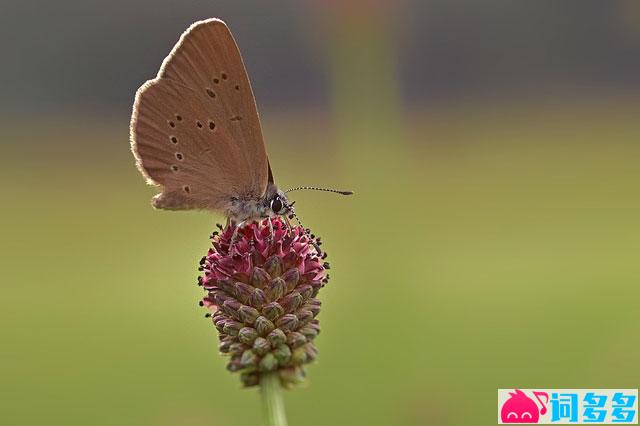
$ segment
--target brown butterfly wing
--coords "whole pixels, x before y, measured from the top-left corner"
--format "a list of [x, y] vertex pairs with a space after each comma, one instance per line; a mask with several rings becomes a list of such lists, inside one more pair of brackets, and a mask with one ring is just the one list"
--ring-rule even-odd
[[210, 19], [195, 23], [185, 32], [164, 62], [156, 78], [145, 83], [137, 92], [131, 123], [131, 144], [138, 166], [150, 183], [162, 185], [162, 193], [154, 197], [154, 206], [165, 209], [203, 209], [226, 210], [232, 197], [251, 199], [261, 198], [266, 190], [269, 166], [254, 97], [238, 48], [227, 26], [220, 20]]

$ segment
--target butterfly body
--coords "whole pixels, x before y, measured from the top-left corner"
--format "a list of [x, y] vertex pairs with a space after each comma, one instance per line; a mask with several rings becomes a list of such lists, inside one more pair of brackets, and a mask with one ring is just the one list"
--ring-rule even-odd
[[262, 198], [244, 197], [233, 197], [228, 208], [225, 212], [229, 218], [237, 222], [254, 220], [293, 213], [293, 209], [283, 191], [279, 190], [275, 184], [269, 183], [265, 194]]

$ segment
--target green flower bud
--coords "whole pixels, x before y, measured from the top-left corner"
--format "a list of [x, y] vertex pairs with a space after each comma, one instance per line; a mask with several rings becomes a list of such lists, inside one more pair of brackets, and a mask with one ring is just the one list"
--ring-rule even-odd
[[258, 356], [252, 350], [248, 349], [243, 352], [241, 357], [240, 359], [240, 363], [245, 367], [255, 366], [258, 362]]
[[268, 340], [262, 337], [257, 337], [254, 342], [253, 345], [253, 349], [255, 353], [259, 355], [263, 355], [267, 353], [271, 349], [271, 345]]
[[243, 343], [248, 345], [252, 345], [257, 337], [258, 337], [258, 333], [254, 328], [250, 327], [244, 327], [239, 331], [238, 336], [238, 340]]
[[267, 337], [272, 346], [276, 347], [286, 342], [287, 338], [285, 334], [282, 330], [278, 329], [275, 329], [268, 334]]
[[305, 377], [305, 373], [303, 368], [299, 366], [294, 366], [290, 367], [282, 368], [278, 371], [282, 382], [286, 387], [292, 387], [304, 382]]
[[304, 364], [307, 360], [307, 354], [304, 346], [302, 346], [292, 351], [291, 363], [295, 365]]
[[273, 353], [275, 357], [278, 361], [279, 365], [286, 365], [289, 361], [291, 357], [292, 353], [291, 349], [285, 344], [280, 344], [273, 352]]
[[250, 324], [254, 323], [256, 319], [260, 314], [258, 310], [250, 306], [242, 305], [238, 310], [239, 317], [242, 322]]
[[224, 323], [223, 330], [223, 332], [229, 335], [233, 336], [237, 336], [240, 329], [242, 328], [243, 324], [236, 321], [230, 320], [229, 320]]
[[267, 318], [272, 321], [280, 317], [284, 313], [284, 309], [279, 303], [275, 302], [271, 302], [263, 306], [262, 311], [263, 315]]
[[302, 334], [308, 340], [313, 340], [316, 336], [317, 338], [318, 333], [314, 328], [306, 326], [308, 327], [299, 328], [298, 332]]
[[259, 367], [261, 371], [266, 371], [266, 372], [275, 370], [278, 366], [278, 362], [273, 354], [274, 353], [267, 353], [262, 359], [259, 364]]
[[275, 325], [269, 320], [263, 316], [259, 316], [256, 320], [254, 325], [257, 331], [260, 336], [265, 336], [269, 333], [274, 329], [275, 329]]

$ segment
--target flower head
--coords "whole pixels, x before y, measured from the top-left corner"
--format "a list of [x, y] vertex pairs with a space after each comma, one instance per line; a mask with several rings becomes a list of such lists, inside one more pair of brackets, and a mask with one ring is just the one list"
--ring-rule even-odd
[[201, 261], [201, 270], [205, 273], [198, 280], [207, 293], [200, 304], [210, 309], [212, 321], [219, 332], [219, 351], [231, 357], [227, 367], [230, 371], [241, 371], [241, 380], [247, 386], [258, 385], [262, 373], [278, 371], [283, 384], [291, 385], [301, 381], [304, 377], [303, 365], [315, 359], [318, 353], [312, 341], [319, 334], [319, 324], [316, 318], [320, 309], [320, 302], [316, 297], [319, 291], [328, 281], [326, 254], [321, 251], [320, 240], [301, 227], [290, 227], [282, 218], [278, 217], [248, 224], [238, 228], [232, 223], [212, 235], [212, 247]]

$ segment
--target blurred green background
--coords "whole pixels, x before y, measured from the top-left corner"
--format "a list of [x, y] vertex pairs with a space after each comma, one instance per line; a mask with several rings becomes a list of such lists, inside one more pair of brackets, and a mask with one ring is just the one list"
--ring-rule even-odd
[[290, 425], [495, 425], [497, 388], [637, 388], [640, 377], [639, 289], [640, 261], [640, 8], [635, 1], [467, 1], [221, 2], [149, 0], [103, 2], [68, 0], [57, 2], [4, 2], [0, 19], [2, 155], [0, 159], [2, 190], [0, 263], [0, 423], [10, 425], [253, 425], [261, 422], [258, 392], [240, 388], [238, 376], [226, 372], [214, 329], [198, 305], [197, 262], [209, 247], [208, 234], [223, 217], [200, 212], [176, 213], [153, 211], [148, 203], [155, 190], [146, 186], [134, 167], [128, 144], [128, 121], [135, 88], [153, 75], [181, 32], [194, 20], [214, 16], [225, 19], [236, 36], [253, 82], [275, 178], [283, 188], [306, 184], [351, 188], [358, 194], [350, 199], [319, 193], [295, 193], [297, 211], [305, 224], [322, 236], [332, 264], [332, 279], [322, 293], [320, 361], [310, 367], [308, 385], [285, 394]]

